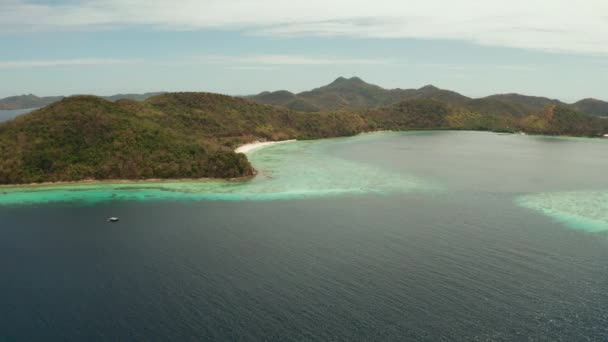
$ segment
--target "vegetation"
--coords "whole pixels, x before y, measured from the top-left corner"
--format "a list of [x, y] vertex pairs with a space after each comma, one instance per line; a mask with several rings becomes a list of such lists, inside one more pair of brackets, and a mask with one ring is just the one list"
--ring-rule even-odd
[[470, 99], [455, 92], [440, 89], [430, 85], [419, 89], [411, 89], [407, 90], [399, 89], [387, 90], [376, 85], [367, 83], [357, 77], [348, 79], [341, 77], [328, 85], [298, 94], [294, 94], [287, 91], [265, 92], [249, 98], [252, 100], [261, 103], [277, 105], [296, 110], [306, 112], [331, 111], [346, 109], [355, 110], [355, 109], [376, 108], [389, 106], [405, 100], [422, 99], [434, 99], [451, 103], [463, 103]]
[[[257, 140], [311, 139], [352, 135], [373, 130], [451, 129], [511, 132], [522, 131], [534, 134], [589, 136], [600, 136], [608, 132], [608, 120], [583, 114], [566, 105], [550, 103], [539, 110], [526, 113], [525, 104], [513, 105], [500, 98], [486, 98], [474, 104], [470, 101], [432, 87], [426, 87], [421, 93], [434, 94], [439, 98], [416, 97], [378, 108], [356, 109], [343, 109], [315, 112], [303, 112], [281, 107], [257, 103], [246, 99], [206, 93], [172, 93], [155, 96], [142, 101], [124, 99], [113, 102], [93, 96], [78, 96], [66, 98], [47, 107], [0, 124], [0, 184], [10, 184], [86, 180], [173, 178], [230, 178], [251, 176], [254, 172], [245, 155], [233, 152], [237, 145]], [[354, 81], [350, 79], [333, 85], [335, 95], [340, 93], [339, 89]], [[361, 97], [351, 97], [347, 91], [340, 98], [359, 102]], [[537, 99], [533, 99], [534, 106], [538, 106]], [[277, 98], [290, 95], [280, 94]]]
[[534, 134], [561, 135], [596, 137], [608, 133], [608, 121], [604, 119], [599, 118], [580, 113], [566, 106], [550, 106], [540, 113], [527, 116], [522, 119], [520, 123], [520, 130]]
[[585, 99], [580, 101], [573, 104], [573, 108], [580, 112], [586, 113], [592, 115], [604, 117], [608, 117], [608, 102], [601, 101], [596, 99]]
[[46, 108], [5, 123], [0, 126], [0, 177], [0, 184], [67, 181], [98, 179], [192, 178], [213, 177], [231, 178], [252, 175], [254, 171], [245, 156], [206, 142], [198, 137], [187, 135], [149, 119], [141, 117], [124, 107], [96, 97], [80, 96], [65, 99]]
[[[61, 100], [65, 97], [61, 96], [39, 97], [32, 94], [28, 95], [12, 96], [0, 100], [0, 110], [12, 110], [36, 108], [44, 107]], [[104, 97], [103, 98], [112, 101], [116, 101], [122, 99], [144, 100], [150, 97], [162, 94], [161, 92], [154, 92], [156, 93], [133, 94], [120, 94]]]
[[417, 89], [385, 89], [375, 85], [367, 83], [356, 77], [348, 79], [341, 77], [330, 84], [313, 90], [295, 94], [287, 91], [265, 92], [258, 95], [249, 97], [253, 101], [285, 107], [293, 110], [307, 112], [331, 111], [347, 109], [356, 110], [387, 107], [407, 100], [428, 99], [436, 100], [446, 104], [465, 107], [469, 112], [513, 116], [522, 116], [541, 111], [549, 105], [566, 106], [583, 113], [599, 116], [608, 116], [608, 102], [590, 99], [583, 100], [571, 105], [553, 99], [515, 94], [500, 94], [477, 99], [472, 99], [455, 92], [438, 88], [430, 85]]

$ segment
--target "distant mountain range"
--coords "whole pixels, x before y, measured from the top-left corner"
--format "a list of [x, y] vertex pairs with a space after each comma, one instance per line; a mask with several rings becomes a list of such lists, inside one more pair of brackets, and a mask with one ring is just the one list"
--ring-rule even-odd
[[[367, 109], [385, 107], [407, 100], [420, 99], [432, 99], [448, 104], [457, 105], [475, 112], [489, 112], [499, 115], [513, 115], [522, 116], [541, 110], [549, 105], [567, 106], [577, 111], [595, 116], [608, 117], [608, 102], [589, 98], [570, 104], [555, 99], [517, 94], [500, 94], [479, 98], [470, 98], [453, 91], [438, 88], [432, 85], [428, 85], [418, 89], [386, 89], [376, 85], [368, 83], [357, 77], [348, 78], [340, 77], [328, 85], [299, 93], [293, 93], [286, 90], [281, 90], [272, 92], [266, 91], [256, 95], [244, 97], [259, 103], [275, 105], [302, 112], [320, 112], [344, 109]], [[63, 96], [41, 97], [31, 94], [8, 97], [0, 100], [0, 110], [13, 110], [43, 107], [63, 99]], [[165, 92], [151, 92], [142, 94], [120, 94], [101, 97], [111, 101], [126, 99], [142, 101]]]
[[[0, 100], [0, 110], [14, 110], [44, 107], [55, 102], [59, 101], [65, 97], [63, 96], [39, 97], [32, 94], [13, 96], [1, 99]], [[111, 101], [115, 101], [121, 99], [132, 99], [141, 101], [153, 96], [163, 94], [163, 92], [150, 92], [152, 93], [136, 94], [120, 94], [102, 97], [103, 98]]]
[[431, 85], [416, 89], [386, 89], [376, 85], [370, 84], [357, 77], [349, 78], [340, 77], [328, 85], [296, 94], [283, 90], [271, 92], [263, 92], [257, 95], [246, 97], [256, 102], [281, 106], [297, 111], [310, 112], [329, 111], [343, 109], [357, 109], [385, 107], [403, 101], [417, 99], [432, 99], [448, 104], [455, 104], [476, 112], [491, 112], [495, 114], [524, 115], [541, 110], [549, 105], [569, 106], [573, 109], [591, 115], [608, 117], [608, 102], [592, 99], [585, 99], [571, 105], [554, 99], [516, 94], [501, 94], [475, 99], [470, 98], [453, 91], [441, 89]]

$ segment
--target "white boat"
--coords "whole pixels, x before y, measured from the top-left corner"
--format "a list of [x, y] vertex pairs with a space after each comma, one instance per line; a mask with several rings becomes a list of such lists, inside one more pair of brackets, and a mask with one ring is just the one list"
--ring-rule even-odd
[[116, 217], [111, 217], [106, 220], [109, 222], [117, 222], [120, 220]]

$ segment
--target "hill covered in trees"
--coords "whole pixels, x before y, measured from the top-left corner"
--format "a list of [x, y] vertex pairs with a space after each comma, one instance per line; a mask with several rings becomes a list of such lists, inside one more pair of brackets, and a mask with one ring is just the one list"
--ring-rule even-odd
[[[571, 106], [549, 103], [538, 111], [513, 113], [509, 110], [496, 111], [492, 105], [472, 106], [469, 100], [430, 87], [423, 91], [437, 95], [432, 98], [418, 96], [389, 105], [363, 109], [342, 109], [314, 112], [306, 112], [254, 102], [247, 99], [207, 93], [168, 93], [152, 97], [142, 101], [123, 99], [113, 102], [93, 96], [78, 96], [70, 97], [0, 125], [0, 184], [14, 184], [63, 181], [124, 179], [231, 178], [252, 176], [254, 172], [245, 155], [233, 152], [237, 145], [258, 140], [311, 139], [354, 135], [365, 131], [382, 130], [446, 129], [504, 131], [510, 132], [521, 131], [538, 134], [585, 136], [600, 136], [608, 132], [608, 120], [577, 112]], [[489, 102], [504, 100], [492, 98]]]
[[455, 92], [440, 89], [430, 85], [417, 89], [396, 89], [388, 90], [376, 85], [370, 84], [357, 77], [349, 78], [340, 77], [328, 85], [297, 94], [286, 91], [266, 92], [248, 98], [257, 102], [282, 106], [290, 109], [308, 112], [313, 112], [346, 109], [358, 109], [377, 108], [391, 105], [401, 101], [417, 99], [433, 99], [440, 100], [450, 103], [463, 103], [470, 99]]
[[588, 99], [572, 104], [568, 104], [555, 99], [517, 94], [499, 94], [477, 99], [470, 98], [453, 91], [438, 88], [432, 85], [428, 85], [418, 89], [387, 89], [368, 83], [357, 77], [349, 78], [340, 77], [328, 85], [296, 94], [283, 90], [272, 92], [265, 92], [247, 98], [257, 102], [281, 106], [294, 110], [308, 112], [314, 112], [345, 109], [353, 110], [358, 109], [369, 109], [386, 107], [404, 101], [420, 99], [428, 99], [437, 100], [449, 104], [463, 106], [474, 112], [480, 112], [497, 114], [522, 116], [543, 110], [547, 106], [552, 105], [565, 106], [587, 114], [599, 116], [608, 116], [608, 102], [597, 100]]
[[79, 96], [64, 99], [45, 108], [0, 125], [0, 177], [0, 184], [19, 183], [71, 181], [91, 179], [197, 178], [208, 177], [230, 178], [252, 175], [254, 171], [245, 156], [236, 154], [230, 150], [183, 133], [128, 108], [103, 99], [89, 96]]
[[[417, 89], [386, 89], [376, 85], [368, 83], [357, 77], [347, 78], [339, 77], [330, 84], [296, 94], [285, 90], [271, 92], [267, 91], [246, 98], [255, 102], [283, 107], [294, 111], [305, 112], [322, 112], [342, 110], [359, 110], [383, 108], [408, 100], [427, 99], [440, 101], [447, 104], [463, 106], [474, 112], [481, 112], [494, 114], [523, 116], [540, 111], [550, 105], [564, 106], [589, 115], [608, 117], [608, 102], [595, 99], [585, 99], [572, 104], [568, 104], [557, 100], [544, 97], [522, 95], [514, 93], [493, 95], [482, 98], [470, 98], [453, 91], [438, 88], [432, 85], [428, 85]], [[64, 96], [46, 97], [40, 97], [30, 94], [26, 95], [8, 97], [0, 100], [0, 110], [11, 110], [35, 108], [42, 107], [61, 100]], [[102, 98], [112, 101], [127, 99], [142, 101], [163, 94], [162, 92], [139, 94], [120, 94], [109, 96], [102, 96]]]
[[588, 98], [580, 101], [573, 104], [573, 108], [581, 112], [586, 113], [592, 115], [604, 117], [608, 117], [608, 103], [600, 100]]
[[[22, 95], [7, 97], [0, 100], [0, 110], [16, 110], [23, 109], [40, 108], [62, 100], [65, 96], [59, 96], [39, 97], [32, 94]], [[118, 94], [110, 96], [103, 96], [101, 97], [111, 101], [116, 101], [122, 99], [144, 100], [150, 97], [162, 94], [162, 92], [150, 92], [152, 93], [136, 94]]]

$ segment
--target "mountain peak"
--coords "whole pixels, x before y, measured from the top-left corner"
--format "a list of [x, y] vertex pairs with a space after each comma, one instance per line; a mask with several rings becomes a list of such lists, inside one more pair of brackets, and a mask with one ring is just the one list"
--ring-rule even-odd
[[419, 90], [426, 91], [435, 91], [440, 90], [439, 88], [433, 85], [430, 84], [420, 88]]
[[332, 82], [331, 84], [335, 84], [340, 83], [347, 81], [347, 78], [341, 76], [339, 77]]
[[360, 78], [356, 77], [346, 78], [341, 76], [342, 77], [339, 77], [331, 83], [330, 82], [329, 86], [335, 86], [354, 85], [363, 85], [368, 84]]
[[606, 102], [595, 98], [585, 98], [575, 103], [604, 103]]

